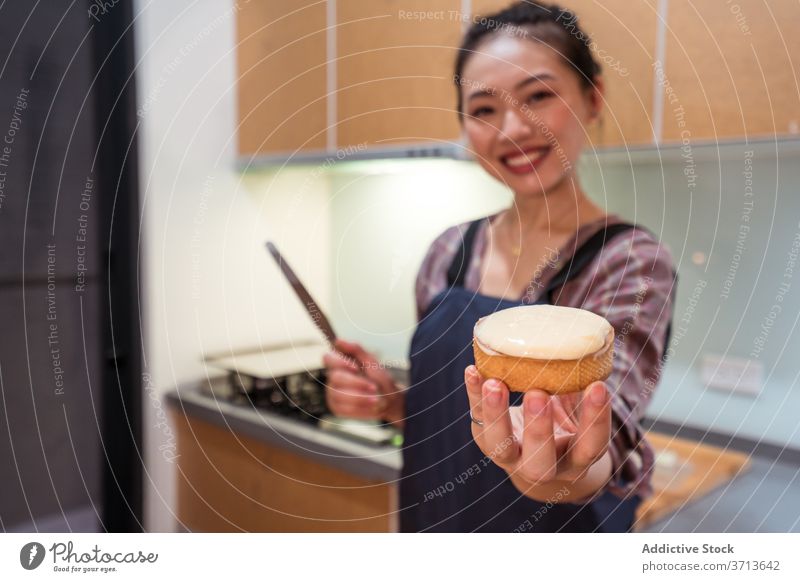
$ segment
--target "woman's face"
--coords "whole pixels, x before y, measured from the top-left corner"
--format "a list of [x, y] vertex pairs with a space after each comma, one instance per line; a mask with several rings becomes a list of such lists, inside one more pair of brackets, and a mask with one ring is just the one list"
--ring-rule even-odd
[[463, 123], [467, 137], [480, 164], [492, 175], [507, 185], [518, 195], [536, 196], [553, 191], [572, 174], [586, 137], [585, 127], [599, 114], [602, 89], [588, 90], [582, 86], [575, 70], [553, 49], [544, 44], [504, 34], [496, 34], [480, 45], [465, 65], [460, 83], [464, 114]]

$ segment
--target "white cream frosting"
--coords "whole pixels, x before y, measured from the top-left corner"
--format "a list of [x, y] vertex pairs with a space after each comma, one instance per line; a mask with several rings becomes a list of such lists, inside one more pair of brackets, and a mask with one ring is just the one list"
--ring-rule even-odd
[[476, 323], [474, 331], [475, 338], [485, 352], [490, 353], [547, 360], [571, 360], [581, 358], [601, 350], [614, 330], [606, 319], [589, 311], [575, 308], [547, 305], [532, 305], [515, 307], [499, 311], [481, 319]]

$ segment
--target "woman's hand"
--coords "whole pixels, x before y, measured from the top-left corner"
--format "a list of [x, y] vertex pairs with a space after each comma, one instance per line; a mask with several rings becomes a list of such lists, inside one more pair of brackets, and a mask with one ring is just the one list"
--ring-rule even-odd
[[540, 390], [532, 390], [525, 393], [522, 406], [509, 407], [509, 391], [503, 382], [495, 379], [484, 380], [474, 365], [465, 369], [465, 379], [472, 417], [484, 424], [471, 423], [473, 438], [483, 452], [496, 464], [507, 472], [515, 486], [524, 494], [540, 501], [555, 501], [554, 496], [558, 491], [558, 501], [579, 500], [591, 495], [604, 486], [611, 476], [611, 461], [607, 451], [611, 433], [611, 411], [607, 387], [603, 382], [594, 382], [582, 392], [554, 396]]
[[327, 374], [326, 399], [329, 409], [337, 416], [369, 420], [385, 420], [401, 426], [404, 415], [404, 395], [385, 368], [372, 354], [363, 349], [360, 344], [339, 339], [334, 344], [335, 351], [328, 352], [323, 358]]

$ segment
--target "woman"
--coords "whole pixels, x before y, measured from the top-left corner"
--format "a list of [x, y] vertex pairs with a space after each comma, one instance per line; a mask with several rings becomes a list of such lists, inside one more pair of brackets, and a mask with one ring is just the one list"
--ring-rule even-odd
[[[498, 214], [448, 229], [433, 242], [418, 274], [416, 291], [419, 321], [411, 346], [410, 388], [400, 391], [371, 355], [358, 345], [340, 340], [324, 360], [328, 369], [327, 402], [334, 413], [344, 416], [387, 420], [404, 429], [404, 465], [400, 488], [401, 530], [407, 531], [630, 531], [638, 504], [649, 492], [653, 455], [639, 422], [658, 376], [668, 334], [674, 278], [670, 255], [650, 233], [605, 213], [583, 194], [575, 170], [589, 125], [597, 119], [603, 105], [603, 86], [599, 68], [572, 13], [557, 7], [520, 2], [473, 25], [465, 37], [455, 66], [459, 116], [479, 165], [514, 191], [514, 205]], [[540, 390], [511, 394], [501, 381], [480, 376], [473, 364], [471, 344], [473, 324], [482, 316], [513, 305], [543, 303], [585, 308], [606, 317], [616, 329], [614, 370], [606, 382], [595, 382], [580, 393], [554, 397]]]

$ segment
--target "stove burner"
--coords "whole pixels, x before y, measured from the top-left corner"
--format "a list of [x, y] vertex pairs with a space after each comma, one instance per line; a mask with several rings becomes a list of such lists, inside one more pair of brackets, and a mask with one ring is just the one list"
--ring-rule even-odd
[[228, 376], [232, 392], [231, 400], [241, 404], [247, 403], [255, 407], [312, 424], [317, 425], [322, 416], [330, 413], [325, 401], [325, 369], [300, 372], [277, 378], [260, 378], [244, 375], [238, 372], [230, 372]]

